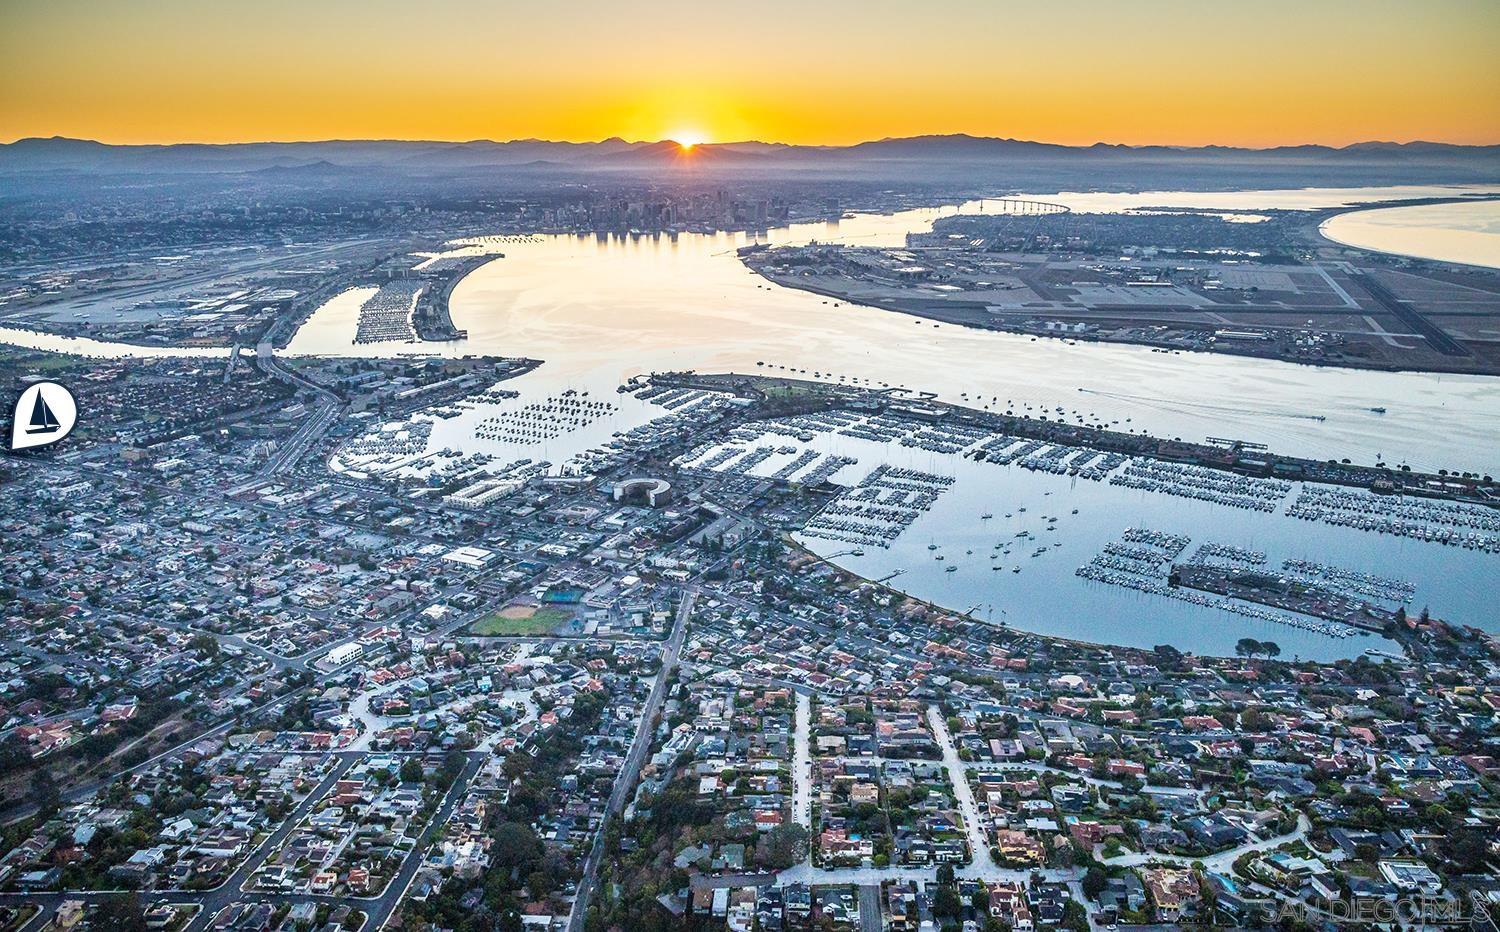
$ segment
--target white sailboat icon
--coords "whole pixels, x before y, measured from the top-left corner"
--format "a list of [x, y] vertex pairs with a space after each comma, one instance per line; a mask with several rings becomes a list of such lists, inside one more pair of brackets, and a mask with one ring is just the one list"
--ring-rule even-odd
[[77, 408], [74, 397], [66, 387], [57, 382], [39, 381], [29, 386], [23, 391], [14, 408], [11, 441], [11, 450], [37, 447], [55, 443], [69, 434], [76, 422]]
[[60, 423], [51, 409], [47, 404], [43, 395], [39, 392], [36, 396], [29, 424], [25, 431], [29, 434], [48, 433], [57, 432], [60, 428]]

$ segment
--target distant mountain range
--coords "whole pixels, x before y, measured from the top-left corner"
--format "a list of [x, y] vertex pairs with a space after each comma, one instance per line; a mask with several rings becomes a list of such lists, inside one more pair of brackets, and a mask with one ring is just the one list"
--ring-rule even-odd
[[687, 149], [670, 140], [636, 143], [617, 138], [587, 143], [536, 140], [449, 142], [374, 140], [222, 144], [121, 145], [60, 137], [23, 139], [0, 146], [0, 173], [38, 172], [113, 173], [250, 172], [297, 170], [332, 172], [376, 168], [414, 172], [469, 171], [503, 167], [531, 171], [577, 171], [685, 169], [775, 171], [906, 168], [922, 165], [996, 167], [1012, 164], [1087, 166], [1092, 164], [1283, 165], [1356, 167], [1362, 164], [1457, 169], [1500, 176], [1500, 146], [1470, 146], [1423, 142], [1369, 142], [1340, 147], [1309, 145], [1256, 149], [1218, 146], [1191, 147], [1115, 145], [1072, 146], [958, 134], [890, 138], [843, 146], [807, 146], [752, 141], [698, 145]]

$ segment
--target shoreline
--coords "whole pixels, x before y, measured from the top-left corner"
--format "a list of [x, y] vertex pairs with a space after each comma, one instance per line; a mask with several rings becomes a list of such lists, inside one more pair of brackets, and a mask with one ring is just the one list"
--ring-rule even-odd
[[[1453, 484], [1448, 477], [1302, 460], [1257, 450], [1233, 450], [1028, 419], [994, 415], [961, 405], [924, 398], [919, 403], [933, 419], [948, 423], [997, 429], [1016, 437], [1077, 446], [1095, 450], [1111, 450], [1111, 440], [1129, 444], [1128, 454], [1166, 462], [1188, 462], [1226, 473], [1253, 477], [1270, 475], [1312, 484], [1323, 484], [1430, 500], [1447, 500], [1500, 509], [1495, 482], [1476, 479]], [[809, 410], [856, 409], [867, 412], [883, 402], [895, 408], [919, 402], [890, 392], [854, 388], [794, 378], [723, 373], [656, 373], [648, 378], [654, 384], [727, 392], [762, 402], [786, 387], [806, 390], [804, 406]], [[825, 556], [787, 530], [777, 535], [787, 546], [846, 577], [943, 616], [1006, 629], [1058, 643], [1096, 649], [1150, 652], [1150, 647], [1039, 631], [1022, 624], [995, 625], [965, 610], [869, 577], [829, 556]], [[1388, 639], [1391, 635], [1371, 622], [1345, 620], [1343, 624]], [[1282, 473], [1279, 467], [1304, 463], [1313, 468], [1294, 476]], [[1186, 654], [1208, 657], [1228, 657], [1225, 652], [1182, 650]], [[1205, 461], [1194, 456], [1201, 451], [1221, 453], [1219, 461]], [[1401, 637], [1393, 639], [1403, 653], [1410, 656], [1410, 645]], [[1394, 472], [1398, 479], [1395, 488], [1378, 487]], [[1431, 488], [1430, 482], [1449, 486], [1448, 495]], [[1453, 486], [1464, 484], [1470, 494], [1459, 493]], [[1311, 661], [1324, 666], [1341, 661]], [[1400, 486], [1402, 477], [1413, 485]], [[1343, 659], [1357, 659], [1358, 653]]]
[[[1004, 316], [989, 314], [982, 302], [965, 303], [938, 299], [927, 300], [855, 295], [825, 285], [774, 275], [758, 259], [786, 246], [746, 247], [737, 253], [740, 264], [770, 284], [815, 295], [834, 301], [972, 329], [1079, 343], [1145, 346], [1165, 351], [1253, 358], [1324, 369], [1379, 372], [1500, 377], [1500, 367], [1445, 365], [1439, 360], [1413, 365], [1352, 359], [1326, 360], [1296, 358], [1273, 352], [1258, 352], [1253, 344], [1219, 343], [1210, 348], [1180, 345], [1168, 340], [1105, 337], [1095, 333], [1063, 333], [1006, 324]], [[1325, 224], [1342, 215], [1371, 211], [1500, 201], [1498, 193], [1373, 202], [1303, 211], [1310, 222], [1305, 232], [1331, 245], [1379, 256], [1389, 256], [1494, 273], [1500, 266], [1488, 266], [1370, 248], [1337, 240], [1324, 233]], [[1121, 318], [1119, 322], [1140, 327], [1158, 323], [1190, 330], [1180, 321], [1158, 322], [1145, 318]], [[1070, 319], [1082, 319], [1060, 311], [1052, 316]], [[1288, 329], [1264, 325], [1259, 330], [1276, 331]], [[1438, 352], [1442, 358], [1469, 358], [1450, 356]]]
[[411, 321], [418, 340], [425, 342], [453, 342], [467, 339], [467, 330], [457, 328], [453, 322], [451, 312], [451, 297], [456, 287], [474, 272], [493, 261], [505, 259], [503, 252], [471, 257], [462, 261], [449, 273], [444, 276], [441, 284], [436, 288], [424, 289], [411, 315]]
[[1359, 213], [1474, 203], [1493, 203], [1500, 200], [1500, 196], [1477, 196], [1468, 198], [1435, 200], [1425, 199], [1410, 203], [1391, 203], [1360, 205], [1334, 213], [1320, 220], [1316, 228], [1317, 236], [1336, 246], [1382, 256], [1390, 256], [1490, 272], [1500, 271], [1500, 259], [1494, 264], [1474, 263], [1448, 258], [1374, 247], [1339, 239], [1328, 233], [1328, 225], [1339, 218]]
[[974, 322], [957, 315], [940, 315], [923, 308], [909, 307], [884, 299], [861, 297], [857, 298], [813, 284], [781, 280], [746, 262], [746, 267], [774, 285], [813, 294], [846, 304], [861, 306], [944, 324], [1038, 339], [1060, 340], [1066, 343], [1085, 343], [1148, 347], [1166, 352], [1227, 356], [1256, 359], [1320, 369], [1439, 375], [1458, 375], [1500, 379], [1500, 369], [1489, 371], [1456, 367], [1365, 364], [1347, 361], [1336, 362], [1289, 358], [1272, 354], [1251, 352], [1249, 346], [1228, 345], [1221, 349], [1204, 349], [1181, 346], [1168, 342], [1143, 339], [1112, 339], [1086, 333], [1061, 333]]
[[[779, 536], [783, 544], [863, 585], [869, 585], [896, 598], [923, 606], [930, 612], [1013, 633], [1081, 649], [1110, 651], [1123, 650], [1146, 654], [1152, 653], [1148, 649], [1126, 645], [1091, 641], [1040, 632], [1007, 624], [999, 625], [978, 618], [968, 612], [950, 608], [908, 592], [891, 586], [887, 583], [865, 577], [815, 552], [788, 532]], [[1223, 655], [1183, 651], [1184, 656], [1219, 657]], [[1321, 661], [1304, 661], [1322, 665]]]
[[[730, 373], [652, 373], [652, 382], [740, 394], [748, 391], [764, 399], [763, 385], [792, 385], [813, 394], [822, 393], [831, 407], [858, 401], [882, 399], [890, 405], [916, 404], [944, 412], [956, 422], [976, 425], [1012, 436], [1170, 462], [1185, 462], [1239, 475], [1266, 476], [1442, 500], [1458, 501], [1500, 509], [1500, 484], [1491, 477], [1470, 477], [1350, 464], [1292, 456], [1252, 447], [1226, 447], [1109, 430], [971, 408], [933, 398], [910, 399], [885, 390], [866, 389], [782, 376]], [[1375, 488], [1379, 483], [1391, 483], [1391, 489]]]

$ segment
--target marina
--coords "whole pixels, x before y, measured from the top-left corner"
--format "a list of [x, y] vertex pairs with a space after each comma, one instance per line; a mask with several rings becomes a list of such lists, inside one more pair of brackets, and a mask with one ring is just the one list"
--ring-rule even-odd
[[[547, 235], [514, 245], [456, 285], [452, 297], [453, 324], [467, 331], [468, 339], [412, 346], [435, 354], [496, 353], [543, 359], [544, 365], [512, 386], [541, 396], [572, 388], [607, 394], [633, 373], [683, 370], [793, 373], [836, 383], [926, 391], [953, 403], [1170, 437], [1229, 436], [1262, 443], [1284, 454], [1410, 464], [1414, 469], [1496, 471], [1500, 453], [1488, 439], [1500, 431], [1500, 414], [1490, 382], [1476, 377], [1343, 370], [1216, 355], [1153, 352], [1149, 347], [1064, 342], [930, 323], [887, 311], [847, 303], [836, 310], [809, 293], [769, 285], [739, 262], [733, 250], [749, 243], [849, 242], [897, 245], [941, 216], [985, 210], [985, 201], [958, 206], [846, 217], [835, 224], [799, 224], [766, 232], [608, 237]], [[1409, 196], [1453, 193], [1453, 189], [1387, 188], [1213, 193], [1160, 191], [1137, 195], [1057, 195], [1075, 209], [1116, 210], [1136, 206], [1307, 207]], [[390, 349], [350, 343], [354, 311], [345, 303], [317, 312], [288, 346], [291, 354], [375, 354]], [[983, 359], [983, 365], [955, 367], [955, 359]], [[1400, 398], [1382, 415], [1370, 410]]]
[[482, 419], [474, 431], [478, 439], [521, 445], [538, 443], [578, 429], [617, 411], [618, 407], [610, 402], [588, 399], [587, 393], [566, 392]]
[[[892, 538], [890, 515], [828, 530], [870, 543], [807, 537], [808, 546], [869, 579], [894, 579], [906, 591], [946, 606], [993, 605], [1014, 626], [1073, 638], [1147, 646], [1175, 639], [1191, 649], [1228, 653], [1247, 627], [1286, 628], [1263, 619], [1153, 596], [1149, 612], [1121, 611], [1120, 597], [1073, 575], [1112, 540], [1123, 522], [1154, 527], [1167, 514], [1181, 536], [1266, 553], [1268, 561], [1303, 560], [1421, 581], [1412, 604], [1430, 603], [1436, 616], [1492, 625], [1485, 590], [1498, 535], [1490, 509], [1238, 475], [921, 419], [926, 396], [1039, 422], [1192, 439], [1226, 435], [1311, 458], [1486, 471], [1499, 463], [1500, 406], [1490, 382], [1469, 377], [1335, 370], [1221, 356], [1187, 356], [1122, 345], [1074, 344], [915, 322], [901, 315], [850, 304], [833, 310], [806, 293], [768, 286], [738, 263], [732, 248], [747, 241], [790, 242], [819, 238], [897, 243], [938, 216], [985, 207], [974, 201], [960, 207], [849, 217], [835, 225], [803, 225], [765, 233], [612, 238], [541, 236], [514, 243], [454, 286], [451, 313], [467, 340], [409, 344], [403, 350], [448, 356], [487, 352], [543, 359], [544, 364], [498, 389], [372, 428], [342, 449], [332, 465], [362, 475], [482, 480], [523, 461], [557, 472], [588, 470], [647, 438], [694, 431], [733, 400], [694, 388], [623, 384], [641, 372], [690, 369], [794, 372], [836, 384], [903, 389], [907, 413], [871, 415], [841, 410], [801, 415], [697, 455], [691, 468], [730, 469], [749, 479], [855, 484], [854, 469], [887, 465], [955, 480]], [[392, 344], [354, 343], [360, 306], [371, 292], [356, 290], [331, 300], [297, 332], [288, 354], [386, 355]], [[1214, 194], [1242, 206], [1383, 196], [1373, 192]], [[1347, 655], [1341, 640], [1300, 631], [1279, 640], [1309, 658]], [[75, 342], [93, 352], [154, 352], [23, 334], [24, 343]], [[595, 400], [577, 412], [544, 409], [563, 398]], [[1192, 193], [1158, 192], [1158, 204], [1201, 199]], [[1222, 539], [1225, 509], [1233, 509], [1236, 538]], [[987, 365], [955, 369], [954, 358], [984, 359]]]
[[354, 340], [358, 344], [393, 342], [413, 342], [417, 338], [411, 322], [412, 312], [424, 285], [418, 280], [397, 280], [383, 285], [360, 305]]
[[1292, 484], [1286, 481], [1249, 478], [1203, 467], [1138, 458], [1132, 460], [1119, 472], [1108, 479], [1112, 484], [1153, 491], [1174, 496], [1209, 501], [1229, 507], [1273, 512], [1291, 490]]
[[951, 477], [880, 465], [858, 484], [827, 506], [801, 530], [804, 536], [848, 543], [886, 548], [923, 513], [930, 511], [938, 498], [954, 482]]
[[859, 4], [200, 4], [16, 2], [1, 63], [24, 89], [0, 113], [0, 371], [13, 414], [0, 547], [5, 579], [0, 932], [383, 932], [1092, 932], [1460, 924], [1500, 902], [1500, 145], [1494, 4]]
[[[1292, 614], [1281, 617], [1271, 614], [1262, 617], [1294, 625], [1309, 625], [1333, 637], [1349, 637], [1352, 629], [1382, 630], [1391, 620], [1391, 613], [1378, 610], [1368, 602], [1308, 581], [1264, 572], [1260, 570], [1217, 566], [1174, 565], [1169, 584], [1180, 592], [1185, 589], [1226, 596], [1219, 606], [1231, 611], [1252, 611], [1247, 602], [1282, 609]], [[1327, 620], [1334, 624], [1320, 628], [1303, 616]]]
[[1379, 534], [1392, 535], [1490, 553], [1500, 553], [1500, 511], [1484, 506], [1400, 496], [1381, 495], [1355, 490], [1304, 485], [1287, 511], [1289, 516], [1364, 530]]
[[[1369, 496], [1372, 501], [1396, 503], [1407, 499], [1302, 483], [1274, 487], [1285, 500], [1272, 510], [1173, 494], [1174, 490], [1117, 484], [973, 457], [972, 450], [1002, 445], [991, 438], [971, 438], [971, 446], [950, 453], [902, 441], [922, 433], [932, 436], [931, 424], [908, 418], [833, 411], [746, 424], [725, 443], [699, 446], [685, 460], [689, 469], [722, 469], [747, 449], [770, 448], [774, 451], [743, 474], [768, 480], [810, 451], [832, 456], [893, 465], [954, 480], [916, 512], [886, 505], [884, 495], [859, 486], [862, 476], [833, 475], [846, 489], [796, 538], [841, 566], [927, 600], [950, 606], [989, 606], [1011, 626], [1060, 636], [1141, 646], [1172, 642], [1187, 649], [1229, 653], [1242, 635], [1275, 640], [1292, 656], [1324, 659], [1355, 654], [1386, 641], [1376, 633], [1356, 638], [1351, 625], [1169, 584], [1170, 565], [1190, 555], [1191, 563], [1235, 569], [1281, 567], [1280, 574], [1385, 606], [1430, 604], [1434, 615], [1471, 624], [1489, 624], [1483, 580], [1494, 568], [1492, 555], [1444, 547], [1436, 542], [1399, 539], [1352, 527], [1295, 520], [1286, 505], [1304, 488]], [[780, 479], [795, 483], [810, 478], [806, 467]]]

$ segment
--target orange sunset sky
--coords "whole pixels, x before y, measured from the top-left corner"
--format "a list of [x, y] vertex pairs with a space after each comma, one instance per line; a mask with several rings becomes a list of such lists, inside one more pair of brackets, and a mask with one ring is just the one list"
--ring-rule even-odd
[[830, 2], [544, 2], [277, 0], [246, 2], [7, 0], [0, 4], [0, 141], [61, 134], [121, 143], [382, 138], [461, 140], [478, 138], [762, 140], [838, 144], [890, 136], [960, 132], [1070, 143], [1270, 145], [1416, 139], [1500, 144], [1500, 3], [1495, 0], [1264, 0], [981, 2], [962, 0]]

